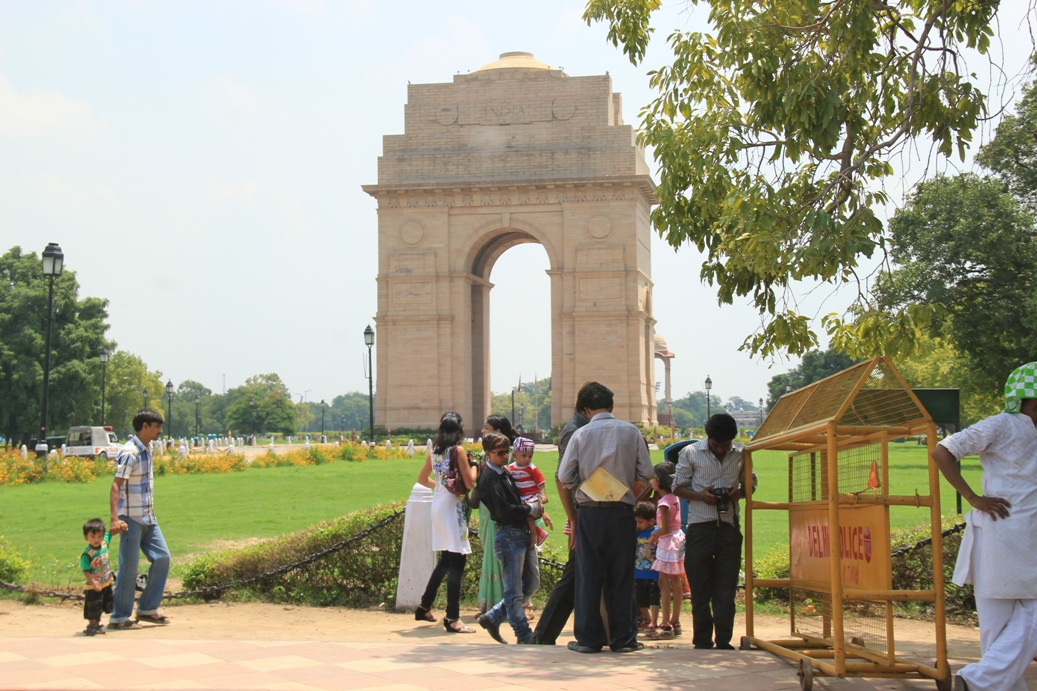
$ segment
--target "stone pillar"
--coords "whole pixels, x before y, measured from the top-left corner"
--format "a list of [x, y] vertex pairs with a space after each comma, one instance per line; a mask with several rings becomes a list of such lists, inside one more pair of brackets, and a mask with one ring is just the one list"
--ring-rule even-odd
[[420, 600], [435, 565], [435, 557], [432, 547], [431, 514], [432, 490], [416, 483], [413, 487], [406, 506], [396, 598], [396, 610], [412, 609], [420, 604]]

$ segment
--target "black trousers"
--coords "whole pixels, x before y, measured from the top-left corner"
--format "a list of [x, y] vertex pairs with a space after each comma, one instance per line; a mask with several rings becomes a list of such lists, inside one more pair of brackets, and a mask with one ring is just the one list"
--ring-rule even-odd
[[447, 595], [446, 618], [454, 620], [459, 618], [459, 607], [462, 578], [468, 555], [453, 552], [441, 551], [439, 560], [430, 577], [425, 591], [421, 600], [421, 607], [430, 610], [445, 576], [447, 582]]
[[552, 590], [538, 620], [534, 633], [534, 637], [537, 643], [545, 645], [554, 645], [557, 639], [572, 613], [574, 608], [576, 573], [576, 558], [574, 550], [569, 550], [568, 560], [559, 579]]
[[[606, 645], [615, 650], [636, 645], [637, 625], [635, 610], [634, 565], [636, 546], [636, 529], [632, 506], [611, 507], [592, 507], [580, 505], [576, 527], [576, 557], [575, 620], [574, 633], [579, 645], [600, 649]], [[602, 595], [609, 615], [609, 632], [611, 640], [607, 638], [600, 610]]]
[[735, 612], [735, 597], [741, 560], [742, 534], [738, 528], [728, 523], [711, 521], [689, 524], [686, 539], [685, 569], [690, 583], [693, 625], [693, 643], [696, 648], [711, 648], [715, 645], [719, 648], [728, 648], [732, 637]]
[[91, 621], [100, 620], [102, 613], [106, 613], [110, 614], [113, 610], [113, 589], [111, 585], [107, 585], [102, 590], [97, 591], [92, 588], [84, 590], [84, 619]]

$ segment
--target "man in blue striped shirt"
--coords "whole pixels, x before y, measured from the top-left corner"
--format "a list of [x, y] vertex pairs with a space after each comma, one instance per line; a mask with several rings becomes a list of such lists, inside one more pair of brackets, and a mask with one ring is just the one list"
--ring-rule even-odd
[[[705, 426], [707, 439], [693, 443], [681, 449], [673, 482], [673, 494], [688, 501], [685, 568], [691, 588], [693, 627], [693, 646], [698, 649], [733, 649], [731, 642], [735, 610], [735, 596], [741, 562], [742, 536], [739, 523], [739, 500], [745, 496], [745, 489], [741, 483], [744, 466], [743, 446], [733, 441], [737, 434], [737, 424], [732, 416], [725, 413], [711, 416]], [[753, 475], [753, 490], [757, 482]], [[727, 496], [721, 496], [726, 488]]]

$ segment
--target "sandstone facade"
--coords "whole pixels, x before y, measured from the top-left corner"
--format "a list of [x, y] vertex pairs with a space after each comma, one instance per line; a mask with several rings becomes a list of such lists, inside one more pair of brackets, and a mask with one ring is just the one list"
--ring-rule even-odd
[[523, 53], [505, 53], [498, 61], [449, 83], [409, 85], [404, 135], [385, 135], [376, 184], [363, 187], [378, 201], [379, 267], [378, 274], [376, 423], [393, 427], [434, 425], [446, 409], [461, 412], [470, 435], [489, 412], [489, 371], [490, 272], [497, 258], [514, 245], [533, 242], [543, 245], [550, 261], [553, 426], [568, 420], [577, 391], [584, 382], [598, 379], [616, 392], [615, 415], [621, 419], [652, 424], [656, 419], [649, 208], [655, 203], [654, 186], [632, 128], [622, 123], [621, 101], [608, 76], [571, 77]]

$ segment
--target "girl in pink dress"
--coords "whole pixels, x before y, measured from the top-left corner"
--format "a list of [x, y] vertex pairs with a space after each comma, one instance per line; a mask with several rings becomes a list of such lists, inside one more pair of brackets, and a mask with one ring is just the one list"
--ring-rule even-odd
[[664, 638], [679, 635], [681, 630], [680, 615], [683, 598], [683, 565], [685, 536], [680, 527], [680, 513], [679, 500], [672, 492], [672, 482], [675, 466], [671, 461], [656, 464], [651, 482], [655, 492], [661, 495], [657, 505], [657, 528], [649, 541], [657, 547], [656, 558], [652, 568], [659, 573], [659, 586], [661, 593], [662, 624], [656, 636]]

